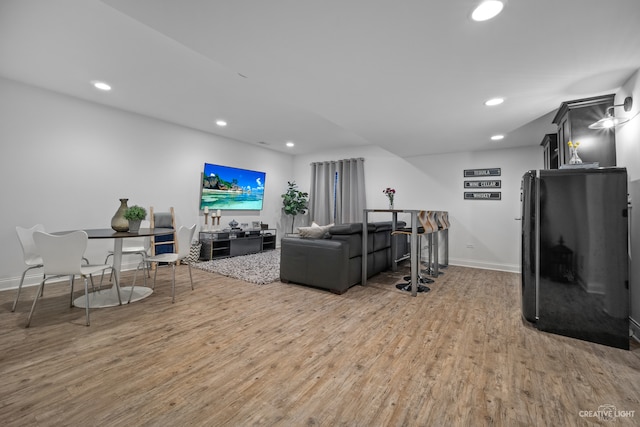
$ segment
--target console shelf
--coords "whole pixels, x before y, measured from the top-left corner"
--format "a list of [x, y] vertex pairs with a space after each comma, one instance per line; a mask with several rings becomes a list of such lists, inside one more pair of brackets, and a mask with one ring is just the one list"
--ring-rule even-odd
[[199, 239], [202, 245], [200, 255], [200, 260], [208, 260], [228, 257], [245, 255], [275, 249], [277, 231], [274, 229], [251, 229], [247, 230], [235, 230], [199, 231]]

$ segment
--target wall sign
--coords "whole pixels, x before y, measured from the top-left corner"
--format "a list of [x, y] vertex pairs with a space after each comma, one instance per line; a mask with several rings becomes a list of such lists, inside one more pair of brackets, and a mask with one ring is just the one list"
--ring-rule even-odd
[[467, 200], [501, 200], [501, 192], [464, 192], [464, 199]]
[[464, 177], [475, 177], [477, 178], [491, 176], [501, 176], [501, 168], [488, 168], [486, 169], [472, 169], [464, 170]]
[[464, 188], [501, 188], [501, 180], [478, 180], [476, 181], [464, 181]]

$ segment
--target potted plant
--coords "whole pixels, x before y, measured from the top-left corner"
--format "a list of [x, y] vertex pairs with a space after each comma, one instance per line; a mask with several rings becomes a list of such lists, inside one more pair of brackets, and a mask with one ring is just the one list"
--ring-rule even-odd
[[293, 182], [288, 182], [288, 188], [286, 193], [282, 194], [284, 210], [285, 214], [293, 216], [292, 222], [291, 233], [293, 233], [296, 214], [305, 214], [308, 206], [308, 193], [297, 190], [297, 185], [294, 180]]
[[123, 217], [129, 221], [129, 231], [136, 233], [139, 231], [141, 222], [143, 220], [146, 218], [147, 213], [146, 209], [142, 207], [137, 205], [133, 205], [126, 210]]

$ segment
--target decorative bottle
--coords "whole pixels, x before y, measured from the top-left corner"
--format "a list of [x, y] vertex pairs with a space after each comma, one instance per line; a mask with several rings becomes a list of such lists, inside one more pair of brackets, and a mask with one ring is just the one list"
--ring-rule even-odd
[[111, 220], [111, 226], [115, 231], [124, 232], [129, 231], [129, 222], [124, 216], [125, 212], [128, 208], [127, 204], [128, 200], [127, 198], [120, 199], [120, 206]]
[[578, 164], [582, 164], [582, 160], [581, 159], [578, 155], [578, 151], [577, 147], [573, 148], [570, 148], [571, 154], [570, 161], [569, 159], [569, 164], [573, 164], [571, 165]]

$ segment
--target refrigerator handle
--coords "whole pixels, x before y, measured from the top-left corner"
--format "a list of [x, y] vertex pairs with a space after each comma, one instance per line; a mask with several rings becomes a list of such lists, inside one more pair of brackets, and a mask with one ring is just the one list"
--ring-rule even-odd
[[540, 272], [540, 177], [536, 176], [534, 179], [535, 185], [535, 253], [535, 316], [536, 320], [539, 320]]

